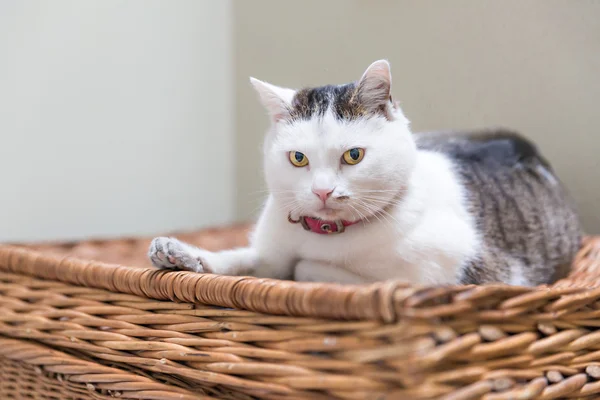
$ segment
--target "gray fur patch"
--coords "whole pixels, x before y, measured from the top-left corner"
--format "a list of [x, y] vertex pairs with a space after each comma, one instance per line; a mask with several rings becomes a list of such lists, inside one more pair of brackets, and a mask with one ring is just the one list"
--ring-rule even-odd
[[308, 119], [323, 116], [328, 109], [331, 109], [334, 115], [340, 120], [355, 120], [362, 117], [379, 114], [385, 116], [385, 110], [368, 111], [361, 103], [355, 82], [343, 85], [330, 85], [312, 88], [308, 88], [299, 90], [294, 97], [290, 112], [290, 120]]
[[444, 153], [452, 159], [467, 191], [469, 206], [484, 240], [484, 245], [477, 259], [471, 260], [464, 268], [460, 283], [511, 282], [515, 270], [520, 271], [519, 277], [530, 285], [551, 283], [567, 275], [572, 261], [581, 244], [582, 230], [572, 201], [547, 162], [532, 143], [515, 133], [503, 129], [472, 134], [438, 133], [417, 135], [417, 142], [420, 148]]

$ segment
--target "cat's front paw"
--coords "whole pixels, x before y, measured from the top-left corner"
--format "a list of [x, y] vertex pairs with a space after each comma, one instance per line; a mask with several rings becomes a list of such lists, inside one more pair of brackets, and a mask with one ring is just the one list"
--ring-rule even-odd
[[152, 240], [148, 253], [148, 256], [155, 267], [166, 269], [183, 269], [201, 273], [205, 271], [204, 263], [199, 250], [180, 241], [174, 238], [164, 237], [158, 237]]

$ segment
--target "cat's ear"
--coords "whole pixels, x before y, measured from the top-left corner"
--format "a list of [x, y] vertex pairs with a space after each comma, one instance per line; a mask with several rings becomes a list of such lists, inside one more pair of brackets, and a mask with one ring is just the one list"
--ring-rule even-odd
[[378, 60], [371, 64], [366, 70], [357, 84], [358, 96], [361, 103], [368, 111], [375, 112], [384, 112], [389, 119], [392, 116], [395, 106], [392, 101], [391, 94], [391, 85], [392, 81], [390, 65], [388, 61], [384, 60]]
[[288, 117], [291, 109], [291, 104], [296, 91], [292, 89], [279, 87], [259, 80], [252, 77], [249, 80], [257, 92], [262, 103], [265, 108], [274, 122], [279, 121]]

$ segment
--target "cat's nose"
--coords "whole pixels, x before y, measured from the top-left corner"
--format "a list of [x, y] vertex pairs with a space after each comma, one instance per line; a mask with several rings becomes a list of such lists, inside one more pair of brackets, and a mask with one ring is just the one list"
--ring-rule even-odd
[[328, 189], [320, 189], [314, 188], [313, 187], [312, 192], [324, 202], [330, 197], [333, 192], [334, 189], [326, 188]]

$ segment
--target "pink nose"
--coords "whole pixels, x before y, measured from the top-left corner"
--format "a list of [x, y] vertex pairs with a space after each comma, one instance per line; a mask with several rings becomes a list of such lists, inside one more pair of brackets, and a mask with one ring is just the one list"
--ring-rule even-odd
[[316, 195], [324, 202], [326, 201], [328, 197], [332, 194], [333, 190], [334, 189], [314, 189], [313, 187], [312, 192]]

